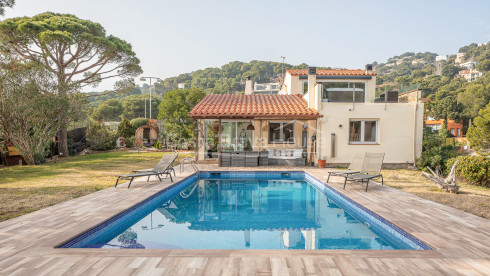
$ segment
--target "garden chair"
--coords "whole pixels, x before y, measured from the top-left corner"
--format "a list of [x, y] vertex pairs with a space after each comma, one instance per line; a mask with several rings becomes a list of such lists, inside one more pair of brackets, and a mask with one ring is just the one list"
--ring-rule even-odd
[[345, 175], [345, 179], [343, 188], [345, 188], [347, 181], [361, 181], [361, 183], [366, 182], [366, 192], [367, 192], [370, 179], [381, 177], [382, 185], [384, 185], [383, 176], [381, 173], [381, 169], [383, 162], [384, 157], [385, 153], [366, 153], [364, 159], [363, 165], [360, 173]]
[[328, 183], [329, 179], [331, 175], [338, 176], [344, 176], [353, 174], [357, 173], [361, 173], [360, 172], [363, 166], [365, 154], [356, 154], [354, 157], [347, 170], [333, 171], [332, 171], [328, 173], [328, 177], [326, 182]]
[[173, 171], [175, 177], [175, 171], [173, 168], [173, 164], [179, 154], [165, 154], [155, 167], [151, 169], [133, 171], [133, 173], [131, 174], [118, 175], [117, 181], [116, 182], [115, 187], [117, 187], [119, 180], [130, 180], [128, 186], [129, 189], [133, 180], [138, 177], [148, 176], [147, 183], [149, 180], [150, 176], [155, 176], [161, 181], [160, 175], [166, 174], [164, 175], [169, 176], [173, 183], [172, 172]]
[[133, 171], [133, 173], [157, 172], [163, 172], [160, 174], [164, 174], [168, 175], [167, 173], [173, 172], [175, 177], [176, 173], [173, 167], [173, 162], [177, 159], [178, 155], [179, 154], [164, 154], [160, 161], [159, 161], [155, 167], [151, 169], [137, 170]]

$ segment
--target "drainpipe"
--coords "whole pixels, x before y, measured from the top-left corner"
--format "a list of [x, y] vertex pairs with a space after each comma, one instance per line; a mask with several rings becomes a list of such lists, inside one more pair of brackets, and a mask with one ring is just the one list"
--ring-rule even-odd
[[[413, 114], [413, 121], [414, 119], [413, 126], [413, 164], [415, 164], [416, 154], [416, 144], [417, 132], [416, 134], [417, 128], [417, 119], [418, 101], [418, 95], [417, 96], [417, 100], [416, 98]], [[417, 93], [418, 94], [418, 91]]]

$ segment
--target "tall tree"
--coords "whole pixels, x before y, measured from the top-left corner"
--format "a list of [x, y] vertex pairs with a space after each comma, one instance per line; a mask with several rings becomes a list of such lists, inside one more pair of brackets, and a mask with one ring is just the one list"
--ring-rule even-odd
[[444, 121], [443, 125], [445, 130], [447, 127], [447, 123], [449, 119], [456, 120], [461, 119], [462, 106], [456, 101], [455, 97], [451, 96], [446, 96], [446, 97], [436, 101], [430, 102], [429, 108], [431, 117], [433, 117], [438, 120], [443, 119]]
[[123, 108], [121, 102], [117, 99], [109, 99], [104, 102], [94, 109], [92, 116], [93, 119], [100, 122], [117, 121], [121, 120], [122, 111], [123, 113]]
[[[14, 55], [21, 59], [29, 60], [37, 63], [54, 75], [57, 81], [56, 93], [63, 98], [67, 98], [70, 94], [86, 86], [97, 86], [102, 80], [115, 77], [127, 78], [136, 76], [142, 72], [138, 60], [129, 43], [112, 35], [106, 35], [106, 31], [100, 24], [81, 19], [73, 15], [48, 12], [31, 17], [21, 17], [8, 19], [0, 23], [0, 39], [2, 43], [1, 51]], [[69, 156], [67, 144], [68, 106], [60, 112], [59, 117], [61, 125], [59, 140], [59, 152], [65, 156]]]
[[194, 121], [188, 117], [188, 114], [197, 103], [204, 98], [205, 94], [202, 89], [193, 88], [184, 90], [180, 89], [173, 90], [165, 94], [165, 96], [159, 106], [159, 110], [158, 119], [162, 120], [166, 135], [172, 139], [182, 138], [187, 139], [194, 137]]
[[2, 64], [0, 78], [0, 130], [22, 155], [28, 164], [34, 164], [44, 158], [48, 147], [59, 128], [58, 116], [62, 106], [67, 105], [67, 99], [51, 93], [44, 93], [43, 90], [49, 90], [57, 84], [54, 79], [42, 68], [37, 67], [30, 64], [20, 64], [18, 63], [13, 66]]
[[[149, 107], [150, 109], [149, 99], [148, 95], [133, 95], [125, 98], [122, 102], [123, 111], [123, 115], [130, 120], [136, 118], [145, 117], [145, 104], [146, 106], [146, 116], [149, 116]], [[159, 102], [158, 98], [152, 97], [152, 110], [157, 110]], [[151, 115], [156, 118], [157, 114], [155, 113]]]
[[0, 0], [0, 16], [3, 16], [5, 12], [5, 7], [9, 7], [11, 8], [15, 4], [15, 0]]
[[474, 125], [470, 126], [467, 133], [467, 136], [472, 147], [478, 152], [482, 154], [486, 155], [490, 154], [490, 102], [486, 107], [479, 112], [480, 116], [476, 117], [474, 121]]

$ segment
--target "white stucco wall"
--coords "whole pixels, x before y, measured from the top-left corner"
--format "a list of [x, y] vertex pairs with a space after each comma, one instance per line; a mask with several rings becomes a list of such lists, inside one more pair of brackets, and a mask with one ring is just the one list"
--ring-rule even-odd
[[[353, 107], [352, 103], [322, 103], [322, 108], [319, 113], [324, 116], [319, 119], [320, 126], [317, 157], [326, 158], [327, 163], [350, 163], [355, 154], [367, 152], [382, 152], [386, 153], [384, 163], [393, 163], [397, 164], [406, 163], [413, 163], [415, 158], [420, 156], [422, 149], [423, 115], [423, 103], [389, 103], [385, 105], [384, 103], [356, 103]], [[349, 130], [350, 120], [378, 120], [377, 136], [377, 144], [349, 144]], [[335, 156], [331, 158], [331, 134], [335, 132]]]

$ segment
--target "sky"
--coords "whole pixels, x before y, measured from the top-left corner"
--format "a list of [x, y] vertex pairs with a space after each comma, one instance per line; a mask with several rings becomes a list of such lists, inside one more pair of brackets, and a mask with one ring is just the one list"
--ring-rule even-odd
[[[108, 33], [130, 42], [139, 59], [145, 76], [154, 76], [162, 79], [209, 67], [218, 67], [235, 60], [246, 62], [254, 60], [282, 61], [280, 57], [285, 56], [285, 63], [296, 65], [304, 62], [312, 66], [326, 66], [356, 69], [374, 61], [384, 62], [390, 57], [407, 52], [435, 52], [439, 54], [455, 54], [461, 46], [490, 41], [490, 0], [455, 1], [451, 0], [412, 0], [408, 1], [376, 0], [315, 1], [311, 0], [292, 1], [254, 0], [243, 1], [231, 0], [224, 1], [218, 0], [195, 1], [181, 0], [168, 1], [164, 0], [18, 0], [12, 9], [8, 8], [3, 19], [22, 16], [31, 16], [47, 11], [73, 14], [80, 18], [100, 23]], [[103, 82], [96, 90], [112, 89], [113, 80]]]

